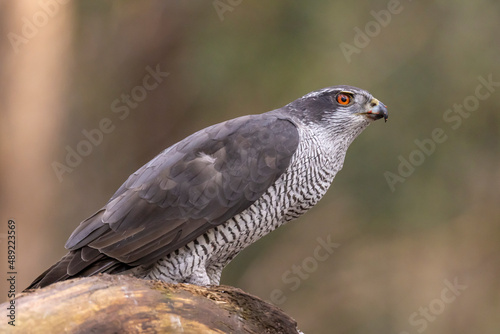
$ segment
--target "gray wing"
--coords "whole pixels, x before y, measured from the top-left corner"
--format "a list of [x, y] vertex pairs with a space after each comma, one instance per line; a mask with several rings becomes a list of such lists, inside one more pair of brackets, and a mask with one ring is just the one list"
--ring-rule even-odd
[[245, 116], [209, 127], [190, 136], [165, 150], [129, 177], [102, 209], [79, 225], [67, 242], [65, 246], [75, 254], [68, 260], [67, 275], [75, 275], [85, 269], [87, 273], [105, 272], [116, 265], [118, 261], [129, 266], [148, 265], [197, 238], [209, 229], [222, 223], [246, 209], [260, 197], [281, 175], [287, 168], [299, 142], [299, 135], [295, 125], [291, 121], [280, 118], [272, 113]]

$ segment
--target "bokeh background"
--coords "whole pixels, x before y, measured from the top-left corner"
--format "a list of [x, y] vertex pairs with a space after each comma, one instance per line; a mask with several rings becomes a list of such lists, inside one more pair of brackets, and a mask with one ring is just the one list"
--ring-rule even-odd
[[[337, 176], [329, 192], [319, 205], [299, 220], [282, 227], [240, 254], [225, 270], [222, 281], [270, 301], [277, 288], [283, 293], [275, 303], [296, 319], [304, 333], [500, 333], [500, 289], [500, 3], [494, 0], [464, 1], [258, 1], [222, 0], [212, 1], [0, 1], [0, 162], [1, 262], [0, 300], [7, 300], [6, 274], [7, 270], [7, 219], [15, 219], [17, 236], [17, 288], [19, 292], [39, 274], [65, 254], [64, 243], [77, 224], [101, 207], [130, 174], [165, 148], [201, 128], [233, 117], [275, 109], [313, 90], [337, 84], [348, 84], [364, 88], [389, 106], [390, 120], [373, 123], [350, 147], [343, 169]], [[53, 165], [65, 163], [67, 154], [86, 138], [82, 131], [98, 129], [102, 120], [108, 118], [114, 128], [80, 160], [58, 178]], [[314, 257], [319, 238], [340, 244], [325, 261], [317, 261]], [[144, 77], [158, 66], [165, 74], [155, 88], [140, 96]], [[439, 128], [447, 139], [427, 146], [427, 154], [421, 152], [414, 140], [426, 141]], [[134, 94], [128, 110], [115, 113], [112, 106], [125, 106], [121, 95]], [[495, 82], [478, 89], [483, 99], [474, 98], [482, 79]], [[419, 166], [401, 167], [402, 159], [415, 162]], [[470, 111], [454, 112], [465, 102]]]

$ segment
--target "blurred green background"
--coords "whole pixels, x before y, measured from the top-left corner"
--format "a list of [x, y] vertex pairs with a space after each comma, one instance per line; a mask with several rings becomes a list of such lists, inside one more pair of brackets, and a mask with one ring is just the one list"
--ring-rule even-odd
[[[277, 304], [298, 321], [299, 328], [306, 333], [500, 333], [500, 292], [500, 2], [492, 0], [460, 1], [241, 1], [6, 1], [0, 1], [0, 104], [1, 147], [0, 166], [1, 258], [3, 276], [7, 271], [7, 219], [15, 219], [17, 236], [17, 292], [27, 286], [35, 277], [65, 254], [64, 243], [75, 227], [104, 204], [127, 177], [163, 149], [199, 129], [230, 118], [276, 109], [311, 91], [338, 83], [362, 87], [389, 106], [390, 122], [374, 122], [350, 147], [344, 166], [326, 197], [304, 217], [275, 231], [239, 255], [224, 271], [222, 281]], [[85, 131], [98, 130], [103, 119], [109, 119], [113, 128], [92, 146], [84, 147]], [[79, 149], [87, 154], [57, 177], [54, 164], [66, 165], [67, 151]], [[321, 238], [340, 245], [321, 262], [314, 257]], [[142, 90], [144, 76], [158, 67], [165, 74], [154, 89]], [[7, 300], [6, 279], [1, 280], [0, 300]], [[440, 142], [428, 141], [441, 128]], [[271, 296], [281, 290], [279, 301]], [[420, 150], [415, 141], [427, 144]]]

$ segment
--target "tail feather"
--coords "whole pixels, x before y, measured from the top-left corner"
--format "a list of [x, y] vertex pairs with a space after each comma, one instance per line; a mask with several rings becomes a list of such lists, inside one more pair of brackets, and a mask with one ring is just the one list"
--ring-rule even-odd
[[60, 261], [53, 265], [37, 277], [24, 291], [31, 289], [40, 288], [53, 283], [64, 280], [68, 279], [70, 277], [67, 273], [66, 269], [73, 256], [70, 252], [63, 257]]
[[131, 269], [131, 266], [96, 251], [87, 247], [68, 252], [60, 261], [53, 265], [35, 279], [24, 291], [31, 289], [40, 288], [47, 286], [54, 283], [78, 277], [86, 277], [95, 275], [101, 273], [119, 273]]

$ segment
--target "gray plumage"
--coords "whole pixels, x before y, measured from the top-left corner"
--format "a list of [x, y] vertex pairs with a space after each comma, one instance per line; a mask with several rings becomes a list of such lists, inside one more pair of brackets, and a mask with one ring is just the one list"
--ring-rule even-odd
[[244, 116], [208, 127], [169, 147], [129, 177], [104, 207], [80, 224], [67, 241], [66, 247], [70, 252], [35, 280], [28, 288], [42, 287], [55, 282], [75, 277], [89, 276], [99, 273], [131, 273], [142, 278], [159, 279], [169, 282], [184, 282], [201, 285], [218, 284], [223, 268], [243, 249], [283, 224], [300, 216], [317, 203], [326, 192], [337, 172], [341, 169], [348, 146], [374, 119], [387, 118], [387, 108], [365, 91], [351, 86], [333, 86], [309, 94], [279, 109], [259, 115]]

